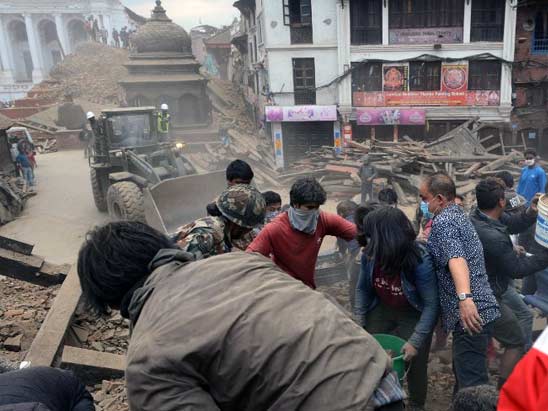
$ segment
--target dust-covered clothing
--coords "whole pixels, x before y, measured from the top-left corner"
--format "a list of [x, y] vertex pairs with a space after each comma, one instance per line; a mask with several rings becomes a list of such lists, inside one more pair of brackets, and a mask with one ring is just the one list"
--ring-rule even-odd
[[388, 356], [376, 341], [341, 310], [320, 293], [314, 291], [282, 272], [272, 261], [257, 254], [234, 252], [186, 264], [185, 253], [175, 250], [162, 250], [150, 266], [155, 270], [142, 287], [136, 290], [130, 298], [129, 314], [133, 329], [127, 357], [126, 380], [130, 409], [146, 411], [205, 410], [244, 411], [268, 410], [273, 411], [364, 410], [387, 370]]
[[[20, 370], [13, 371], [0, 375], [0, 405], [0, 409], [38, 410], [63, 411], [94, 411], [93, 398], [83, 385], [71, 372], [48, 367], [33, 367]], [[19, 408], [1, 408], [5, 406], [13, 406], [17, 404]]]
[[209, 216], [197, 220], [182, 227], [178, 231], [177, 240], [177, 244], [181, 249], [194, 255], [196, 259], [206, 258], [232, 251], [232, 245], [226, 237], [225, 230], [226, 224], [222, 217], [213, 217]]

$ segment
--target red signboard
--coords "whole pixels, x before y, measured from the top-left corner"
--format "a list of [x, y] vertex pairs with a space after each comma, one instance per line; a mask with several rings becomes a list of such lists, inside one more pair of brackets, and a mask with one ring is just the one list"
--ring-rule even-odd
[[496, 106], [500, 104], [500, 92], [496, 90], [486, 91], [396, 91], [374, 92], [354, 92], [353, 95], [354, 106], [359, 107], [407, 106]]
[[443, 64], [441, 68], [441, 91], [453, 92], [466, 91], [468, 87], [468, 64]]

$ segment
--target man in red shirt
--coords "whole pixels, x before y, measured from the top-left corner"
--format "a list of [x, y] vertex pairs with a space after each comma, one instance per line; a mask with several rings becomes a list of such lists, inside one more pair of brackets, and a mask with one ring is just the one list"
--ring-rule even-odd
[[349, 241], [355, 238], [357, 233], [356, 225], [335, 214], [320, 211], [320, 206], [326, 202], [326, 193], [322, 186], [313, 178], [308, 177], [297, 180], [293, 185], [290, 192], [290, 208], [266, 225], [255, 240], [247, 247], [247, 252], [257, 252], [271, 258], [282, 270], [314, 289], [316, 288], [314, 277], [315, 266], [320, 248], [324, 237], [330, 235]]

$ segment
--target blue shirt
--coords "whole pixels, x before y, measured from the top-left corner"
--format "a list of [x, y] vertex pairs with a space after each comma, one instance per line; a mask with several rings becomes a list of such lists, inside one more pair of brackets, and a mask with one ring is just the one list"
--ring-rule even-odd
[[28, 158], [25, 154], [19, 153], [16, 158], [16, 162], [20, 164], [22, 168], [31, 168], [32, 166]]
[[500, 316], [497, 302], [489, 284], [485, 264], [483, 249], [479, 238], [469, 218], [459, 206], [454, 204], [447, 207], [438, 215], [434, 217], [431, 233], [427, 245], [433, 260], [438, 282], [443, 325], [446, 331], [450, 332], [461, 326], [460, 322], [459, 303], [457, 292], [448, 265], [450, 259], [462, 257], [466, 260], [470, 275], [470, 286], [474, 301], [484, 325], [492, 322]]
[[521, 174], [517, 190], [517, 193], [521, 195], [526, 198], [528, 205], [536, 193], [545, 193], [546, 178], [546, 174], [542, 167], [537, 165], [532, 168], [528, 167], [524, 167]]

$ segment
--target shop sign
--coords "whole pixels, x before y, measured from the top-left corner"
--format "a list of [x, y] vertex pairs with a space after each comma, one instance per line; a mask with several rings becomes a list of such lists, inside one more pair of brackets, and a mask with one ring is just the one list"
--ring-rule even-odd
[[361, 108], [356, 110], [357, 118], [357, 125], [424, 125], [426, 122], [426, 111], [422, 109], [403, 109], [385, 108], [377, 109]]
[[468, 63], [461, 63], [459, 64], [443, 64], [441, 68], [441, 91], [452, 92], [457, 92], [466, 91], [468, 88]]
[[304, 105], [300, 106], [266, 106], [265, 109], [266, 122], [295, 122], [318, 121], [337, 121], [337, 107], [334, 105], [327, 106], [309, 105], [311, 106]]
[[426, 28], [404, 29], [391, 29], [389, 32], [389, 40], [390, 44], [440, 44], [463, 43], [463, 27], [441, 27], [439, 28]]
[[403, 91], [408, 89], [408, 78], [409, 68], [408, 64], [383, 64], [383, 91]]
[[500, 105], [500, 91], [496, 90], [476, 90], [472, 91], [417, 91], [353, 92], [354, 105], [358, 107], [408, 106], [496, 106]]
[[347, 143], [352, 140], [352, 125], [349, 123], [345, 123], [343, 127], [343, 139], [344, 145], [345, 147], [349, 144]]

